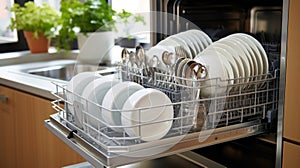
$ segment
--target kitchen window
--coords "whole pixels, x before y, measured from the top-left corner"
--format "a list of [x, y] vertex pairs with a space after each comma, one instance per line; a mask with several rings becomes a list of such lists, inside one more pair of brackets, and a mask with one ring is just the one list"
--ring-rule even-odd
[[17, 51], [26, 50], [28, 49], [25, 38], [24, 39], [23, 33], [20, 32], [22, 31], [16, 32], [18, 31], [13, 31], [7, 30], [7, 26], [8, 26], [10, 22], [10, 17], [13, 15], [5, 8], [8, 7], [12, 7], [10, 6], [14, 3], [13, 2], [21, 4], [25, 4], [24, 3], [29, 0], [0, 0], [0, 53]]
[[[11, 52], [19, 51], [28, 50], [28, 47], [22, 31], [11, 31], [7, 30], [7, 26], [8, 26], [10, 22], [10, 18], [12, 14], [6, 9], [7, 5], [9, 8], [14, 3], [18, 3], [22, 5], [29, 0], [0, 0], [0, 53]], [[150, 0], [130, 0], [130, 4], [129, 1], [121, 0], [108, 0], [112, 5], [113, 9], [119, 12], [123, 9], [132, 13], [136, 14], [140, 13], [144, 16], [145, 14], [150, 12]], [[41, 4], [45, 2], [49, 4], [57, 10], [59, 10], [60, 6], [60, 0], [34, 0], [34, 3]], [[143, 43], [150, 43], [150, 33], [143, 33], [135, 35], [140, 38]], [[144, 17], [148, 27], [146, 31], [150, 31], [150, 17]], [[137, 32], [133, 28], [132, 32]]]

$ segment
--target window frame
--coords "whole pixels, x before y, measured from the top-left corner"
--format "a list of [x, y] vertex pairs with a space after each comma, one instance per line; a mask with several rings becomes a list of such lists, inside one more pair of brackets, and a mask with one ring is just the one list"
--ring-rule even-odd
[[[28, 48], [26, 40], [23, 34], [23, 31], [17, 31], [18, 40], [17, 42], [7, 43], [0, 44], [0, 53], [12, 52], [28, 50]], [[24, 6], [24, 3], [28, 1], [32, 1], [30, 0], [15, 0], [14, 4], [15, 3], [17, 3], [21, 5], [22, 6]]]

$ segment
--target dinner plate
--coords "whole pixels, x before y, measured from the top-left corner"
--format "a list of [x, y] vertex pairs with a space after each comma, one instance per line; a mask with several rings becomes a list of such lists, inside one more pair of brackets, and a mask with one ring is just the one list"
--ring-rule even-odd
[[190, 39], [192, 39], [193, 42], [196, 47], [197, 51], [198, 49], [198, 53], [199, 53], [205, 49], [205, 47], [202, 43], [201, 38], [203, 37], [199, 38], [194, 34], [196, 32], [189, 31], [187, 35]]
[[160, 91], [155, 89], [149, 88], [139, 90], [132, 94], [126, 101], [123, 106], [122, 111], [121, 117], [122, 123], [127, 134], [132, 137], [140, 137], [141, 140], [146, 141], [152, 141], [160, 139], [166, 135], [169, 131], [171, 127], [173, 122], [174, 116], [173, 106], [171, 105], [171, 101], [167, 95]]
[[205, 41], [204, 39], [204, 44], [206, 44], [206, 48], [207, 47], [212, 44], [212, 40], [211, 39], [207, 34], [202, 31], [200, 31], [200, 33], [202, 36], [203, 38], [204, 36]]
[[210, 38], [203, 32], [201, 30], [193, 29], [192, 30], [188, 30], [194, 35], [192, 36], [196, 37], [198, 44], [198, 45], [203, 46], [203, 50], [212, 43]]
[[183, 47], [188, 54], [188, 58], [193, 58], [193, 53], [192, 52], [185, 41], [175, 35], [168, 37], [169, 38], [173, 40], [179, 44], [179, 46]]
[[187, 31], [185, 35], [185, 36], [188, 40], [189, 38], [195, 48], [196, 52], [196, 55], [195, 56], [199, 54], [204, 48], [204, 46], [199, 46], [197, 41], [195, 37], [192, 32], [188, 31]]
[[[239, 84], [241, 82], [243, 83], [245, 75], [244, 66], [243, 68], [243, 63], [238, 54], [234, 49], [220, 41], [218, 41], [213, 44], [216, 45], [217, 45], [221, 47], [227, 51], [234, 60], [237, 66], [238, 71], [238, 75], [235, 81], [236, 84]], [[235, 88], [238, 89], [238, 87]]]
[[103, 77], [98, 79], [94, 80], [87, 85], [86, 86], [82, 93], [83, 101], [82, 99], [83, 108], [87, 114], [83, 121], [84, 121], [88, 124], [97, 129], [97, 128], [105, 126], [106, 122], [102, 117], [102, 110], [101, 105], [105, 95], [109, 89], [118, 83], [120, 82], [107, 77]]
[[251, 80], [255, 82], [256, 80], [256, 76], [257, 76], [259, 72], [258, 71], [258, 63], [257, 63], [255, 55], [248, 43], [245, 41], [233, 36], [230, 36], [230, 38], [234, 39], [236, 41], [245, 47], [245, 48], [248, 52], [247, 57], [248, 55], [249, 60], [253, 63], [253, 74], [251, 76]]
[[194, 58], [198, 53], [198, 52], [195, 45], [192, 40], [192, 39], [187, 36], [188, 32], [187, 30], [186, 32], [182, 32], [178, 34], [176, 34], [176, 38], [177, 37], [183, 40], [189, 48], [192, 54], [192, 57], [190, 58]]
[[221, 61], [225, 59], [225, 58], [215, 54], [211, 53], [204, 54], [202, 51], [201, 53], [197, 55], [194, 59], [196, 61], [205, 66], [207, 70], [207, 73], [206, 80], [203, 80], [200, 90], [201, 97], [205, 97], [222, 96], [226, 94], [228, 82], [225, 80], [229, 77], [228, 76], [226, 68], [224, 65]]
[[88, 83], [101, 77], [97, 72], [81, 72], [83, 73], [79, 73], [72, 78], [68, 83], [66, 87], [66, 97], [67, 101], [74, 105], [67, 104], [67, 109], [74, 117], [75, 123], [79, 126], [81, 127], [82, 125], [82, 111], [79, 110], [76, 105], [80, 105], [81, 104], [77, 104], [81, 101], [81, 98], [80, 97], [85, 87]]
[[[239, 69], [237, 60], [236, 60], [231, 52], [232, 52], [232, 49], [226, 45], [223, 45], [225, 44], [215, 42], [215, 43], [212, 44], [214, 45], [210, 45], [214, 47], [221, 52], [222, 52], [225, 57], [226, 55], [226, 57], [231, 65], [234, 73], [234, 78], [236, 79], [240, 77], [240, 71]], [[238, 80], [233, 81], [236, 83], [238, 83]]]
[[259, 51], [254, 42], [248, 37], [246, 36], [250, 36], [249, 35], [241, 33], [238, 33], [231, 35], [237, 37], [247, 42], [250, 47], [255, 55], [255, 56], [257, 63], [258, 69], [258, 73], [257, 80], [261, 80], [262, 79], [263, 71], [263, 65], [264, 67], [263, 63], [262, 56], [261, 56]]
[[[144, 87], [134, 82], [126, 81], [127, 82], [122, 82], [117, 84], [110, 88], [106, 94], [105, 95], [102, 102], [103, 109], [102, 110], [102, 118], [109, 124], [113, 126], [120, 126], [122, 125], [121, 120], [121, 113], [117, 110], [122, 110], [122, 108], [126, 100], [134, 93], [139, 90], [143, 89]], [[121, 132], [123, 131], [123, 129], [114, 127], [111, 128], [116, 131]]]
[[[176, 57], [182, 57], [182, 56], [191, 58], [191, 56], [190, 51], [187, 50], [189, 50], [187, 46], [185, 47], [182, 45], [186, 45], [184, 43], [177, 41], [173, 38], [168, 37], [168, 38], [165, 39], [161, 41], [155, 46], [154, 45], [154, 49], [156, 47], [165, 48], [166, 46], [168, 50], [173, 51], [175, 51], [172, 53], [176, 53], [176, 55]], [[177, 54], [176, 52], [176, 48], [180, 48], [183, 53], [183, 56], [181, 52], [181, 55], [177, 55], [178, 53]]]
[[[223, 65], [226, 70], [227, 76], [228, 77], [224, 79], [227, 80], [228, 84], [227, 87], [229, 92], [232, 88], [233, 83], [234, 85], [234, 71], [232, 67], [228, 58], [228, 56], [226, 52], [219, 48], [215, 46], [211, 46], [207, 48], [206, 48], [202, 54], [209, 54], [207, 55], [215, 54], [219, 56], [220, 61]], [[229, 56], [230, 58], [230, 55]]]
[[245, 47], [243, 43], [242, 44], [239, 40], [235, 39], [237, 38], [227, 37], [227, 40], [231, 41], [237, 45], [237, 47], [239, 47], [242, 51], [244, 54], [244, 55], [248, 61], [250, 66], [250, 73], [248, 77], [248, 79], [249, 81], [247, 82], [252, 82], [253, 81], [253, 77], [255, 74], [255, 69], [256, 69], [252, 60], [252, 58], [249, 52], [246, 47]]
[[219, 42], [229, 46], [230, 47], [238, 54], [233, 56], [238, 56], [240, 58], [244, 71], [244, 76], [240, 83], [243, 83], [243, 87], [241, 88], [246, 88], [248, 86], [249, 78], [251, 74], [251, 67], [249, 61], [247, 57], [243, 51], [239, 46], [238, 44], [232, 41], [225, 38], [221, 39], [220, 38]]
[[263, 74], [262, 79], [266, 79], [267, 77], [267, 76], [269, 69], [269, 64], [267, 55], [264, 49], [259, 41], [258, 41], [253, 37], [249, 35], [244, 34], [244, 36], [250, 39], [256, 46], [259, 51], [260, 54], [262, 59], [263, 65]]
[[197, 36], [200, 41], [204, 46], [204, 48], [205, 48], [211, 44], [212, 44], [212, 40], [210, 38], [207, 34], [200, 30], [194, 29], [188, 31], [194, 32], [192, 33], [196, 36]]

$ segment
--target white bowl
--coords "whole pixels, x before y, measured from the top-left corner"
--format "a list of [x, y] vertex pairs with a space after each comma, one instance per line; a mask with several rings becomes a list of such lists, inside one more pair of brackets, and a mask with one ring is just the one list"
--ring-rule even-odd
[[79, 122], [82, 120], [82, 116], [80, 111], [77, 107], [76, 109], [76, 103], [80, 102], [80, 97], [86, 85], [92, 81], [101, 77], [97, 72], [83, 72], [74, 76], [68, 83], [66, 87], [67, 92], [66, 93], [66, 97], [67, 101], [74, 105], [72, 106], [67, 105], [67, 110], [74, 116], [75, 122], [78, 126], [82, 126], [82, 122]]
[[[120, 111], [115, 111], [117, 110], [121, 110], [126, 100], [134, 93], [139, 90], [143, 89], [144, 87], [138, 84], [133, 82], [128, 81], [126, 82], [122, 82], [117, 84], [110, 88], [106, 94], [105, 95], [102, 102], [102, 107], [104, 107], [102, 110], [102, 118], [109, 124], [113, 126], [120, 126], [122, 125], [121, 120], [121, 115]], [[116, 128], [112, 127], [112, 129], [119, 132], [123, 131], [124, 130], [120, 128]], [[110, 110], [115, 110], [113, 111]]]
[[[166, 94], [158, 90], [147, 88], [148, 89], [143, 89], [136, 92], [129, 97], [124, 104], [122, 111], [122, 124], [125, 128], [127, 134], [132, 137], [140, 137], [144, 141], [152, 141], [160, 139], [166, 135], [170, 129], [173, 123], [174, 115], [173, 106], [171, 105], [171, 101]], [[139, 109], [143, 107], [143, 110]], [[137, 126], [141, 123], [142, 125]]]
[[89, 83], [85, 88], [82, 94], [83, 99], [82, 100], [83, 108], [84, 110], [87, 114], [81, 122], [85, 121], [88, 124], [97, 129], [99, 125], [100, 126], [104, 126], [105, 125], [101, 115], [102, 109], [100, 105], [101, 105], [105, 95], [109, 89], [118, 83], [119, 83], [119, 81], [113, 80], [110, 78], [104, 77], [95, 80]]

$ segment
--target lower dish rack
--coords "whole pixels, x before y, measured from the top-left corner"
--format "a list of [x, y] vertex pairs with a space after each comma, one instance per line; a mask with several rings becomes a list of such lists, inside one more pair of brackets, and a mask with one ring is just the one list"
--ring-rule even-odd
[[[147, 88], [155, 88], [165, 93], [173, 103], [163, 105], [172, 107], [175, 115], [172, 119], [147, 122], [129, 126], [112, 125], [96, 117], [85, 111], [83, 107], [89, 104], [93, 104], [100, 109], [110, 113], [115, 112], [122, 112], [122, 110], [114, 110], [106, 109], [100, 105], [89, 101], [79, 95], [71, 92], [64, 86], [56, 84], [56, 91], [53, 93], [58, 99], [52, 102], [53, 108], [59, 112], [50, 116], [50, 119], [45, 121], [46, 127], [96, 167], [106, 166], [107, 167], [114, 167], [145, 160], [158, 158], [191, 150], [207, 146], [267, 132], [276, 114], [278, 102], [278, 87], [279, 71], [276, 70], [271, 73], [259, 76], [257, 79], [247, 83], [241, 82], [233, 83], [219, 79], [193, 80], [176, 77], [157, 71], [150, 75], [144, 75], [143, 70], [139, 69], [134, 70], [127, 67], [120, 66], [118, 72], [114, 76], [114, 80], [127, 81], [133, 81]], [[125, 131], [114, 131], [117, 129], [124, 129], [130, 127], [140, 128], [144, 126], [164, 122], [172, 122], [172, 125], [166, 136], [160, 139], [152, 141], [143, 141], [139, 135], [135, 136], [128, 136]], [[202, 96], [201, 91], [208, 88], [214, 93], [220, 88], [226, 91], [222, 94], [212, 94], [209, 96]], [[71, 108], [81, 112], [81, 124], [76, 123], [76, 117], [69, 109]], [[91, 117], [103, 124], [94, 126], [88, 122]], [[159, 107], [149, 107], [136, 110], [136, 113], [140, 113], [146, 110], [154, 110]], [[78, 102], [70, 102], [66, 97], [72, 95]], [[229, 79], [237, 81], [247, 81], [243, 79]], [[220, 83], [232, 83], [225, 86]], [[254, 79], [257, 77], [250, 77], [249, 78]]]

